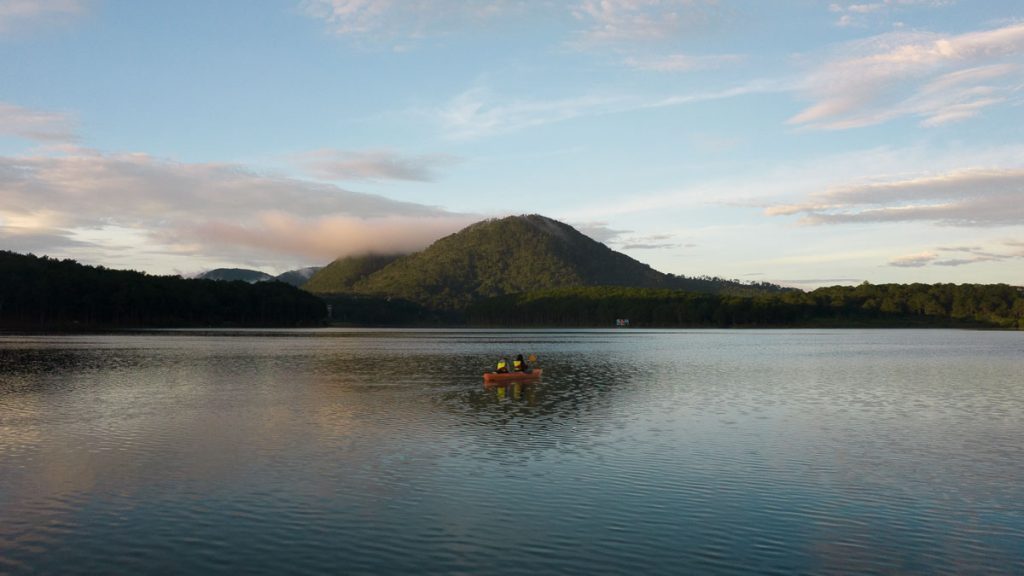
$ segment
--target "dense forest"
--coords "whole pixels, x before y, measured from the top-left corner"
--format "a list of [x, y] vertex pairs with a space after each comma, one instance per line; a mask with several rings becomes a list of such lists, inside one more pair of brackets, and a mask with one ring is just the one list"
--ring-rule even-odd
[[182, 278], [177, 276], [153, 276], [138, 272], [117, 270], [82, 265], [76, 262], [0, 251], [0, 328], [68, 328], [210, 326], [279, 326], [312, 325], [323, 322], [327, 308], [319, 298], [281, 282], [246, 283]]
[[329, 323], [360, 326], [417, 326], [428, 325], [614, 327], [617, 319], [628, 319], [632, 327], [879, 327], [940, 326], [1024, 329], [1024, 289], [1007, 285], [945, 284], [895, 284], [823, 287], [810, 292], [754, 287], [749, 291], [697, 292], [671, 288], [642, 288], [618, 286], [575, 286], [465, 299], [470, 303], [460, 308], [433, 308], [406, 298], [358, 294], [334, 294], [317, 296], [280, 282], [219, 281], [161, 276], [82, 265], [75, 262], [0, 251], [0, 329], [21, 329], [218, 326], [293, 326]]
[[1024, 289], [1006, 285], [940, 284], [894, 284], [874, 285], [865, 283], [858, 286], [832, 286], [808, 292], [794, 291], [748, 296], [686, 292], [677, 290], [610, 287], [588, 287], [557, 289], [502, 296], [476, 302], [466, 310], [466, 320], [473, 325], [506, 326], [616, 326], [616, 319], [628, 319], [633, 327], [764, 327], [939, 326], [963, 326], [1024, 329]]

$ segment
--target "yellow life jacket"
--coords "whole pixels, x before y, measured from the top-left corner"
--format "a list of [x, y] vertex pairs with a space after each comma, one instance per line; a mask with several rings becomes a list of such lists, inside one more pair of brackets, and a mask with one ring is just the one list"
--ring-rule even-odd
[[497, 363], [497, 368], [495, 368], [499, 371], [507, 370], [507, 366], [506, 361], [502, 360]]
[[519, 360], [514, 360], [513, 363], [514, 370], [519, 371], [523, 370], [523, 362]]

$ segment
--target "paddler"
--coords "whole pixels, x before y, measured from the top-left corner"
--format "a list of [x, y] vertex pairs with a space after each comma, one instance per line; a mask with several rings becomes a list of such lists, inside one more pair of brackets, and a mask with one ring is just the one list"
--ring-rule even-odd
[[508, 373], [509, 371], [508, 361], [506, 357], [502, 357], [497, 363], [495, 373]]
[[516, 372], [528, 372], [529, 368], [524, 359], [522, 354], [518, 354], [513, 362], [513, 370]]

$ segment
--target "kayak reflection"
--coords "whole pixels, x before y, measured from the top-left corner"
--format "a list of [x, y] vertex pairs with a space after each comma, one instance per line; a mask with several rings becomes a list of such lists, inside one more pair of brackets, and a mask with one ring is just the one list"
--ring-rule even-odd
[[536, 404], [536, 380], [519, 381], [485, 382], [483, 386], [485, 389], [493, 392], [498, 401], [509, 399], [513, 401], [525, 401], [531, 405]]

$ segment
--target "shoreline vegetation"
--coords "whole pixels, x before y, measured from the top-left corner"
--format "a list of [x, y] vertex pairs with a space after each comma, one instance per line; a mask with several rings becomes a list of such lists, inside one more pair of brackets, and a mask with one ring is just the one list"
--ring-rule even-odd
[[633, 328], [919, 328], [1024, 329], [1024, 288], [1000, 284], [892, 284], [824, 287], [812, 291], [786, 290], [755, 294], [706, 293], [667, 288], [635, 288], [619, 286], [588, 286], [548, 289], [474, 299], [460, 309], [435, 309], [403, 298], [357, 294], [313, 294], [281, 282], [248, 283], [162, 276], [83, 265], [76, 262], [0, 251], [0, 331], [89, 331], [146, 328], [228, 328], [337, 326], [404, 327], [598, 328], [615, 326], [618, 319], [627, 319]]

